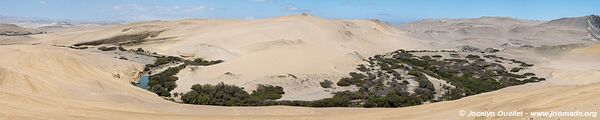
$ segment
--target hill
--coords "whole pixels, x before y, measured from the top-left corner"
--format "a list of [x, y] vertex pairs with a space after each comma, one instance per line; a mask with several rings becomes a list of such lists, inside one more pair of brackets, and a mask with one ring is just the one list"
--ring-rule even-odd
[[[194, 84], [215, 84], [221, 82], [238, 85], [251, 90], [255, 88], [257, 84], [269, 84], [283, 86], [288, 94], [284, 95], [284, 99], [291, 99], [312, 100], [326, 97], [331, 95], [318, 86], [318, 82], [326, 79], [336, 80], [353, 69], [357, 65], [361, 63], [365, 56], [370, 56], [395, 50], [399, 48], [422, 48], [427, 45], [411, 37], [406, 37], [404, 32], [379, 21], [369, 20], [328, 20], [308, 15], [292, 15], [260, 20], [190, 20], [168, 21], [155, 21], [135, 23], [56, 37], [47, 37], [42, 44], [87, 45], [112, 44], [121, 45], [129, 49], [144, 48], [142, 49], [164, 55], [183, 57], [187, 59], [202, 58], [212, 60], [224, 60], [225, 62], [217, 65], [202, 67], [196, 70], [184, 69], [176, 76], [180, 78], [177, 82], [178, 86], [173, 92], [186, 92]], [[286, 75], [291, 75], [297, 77], [290, 77]]]
[[471, 46], [483, 49], [488, 47], [495, 48], [499, 48], [537, 46], [552, 46], [570, 44], [592, 44], [597, 43], [597, 25], [598, 17], [594, 15], [580, 17], [564, 18], [548, 21], [540, 21], [522, 20], [504, 17], [486, 17], [466, 19], [453, 19], [425, 20], [406, 24], [399, 26], [400, 29], [408, 31], [410, 35], [424, 40], [428, 40], [429, 43], [438, 47], [447, 48], [453, 48], [465, 46]]

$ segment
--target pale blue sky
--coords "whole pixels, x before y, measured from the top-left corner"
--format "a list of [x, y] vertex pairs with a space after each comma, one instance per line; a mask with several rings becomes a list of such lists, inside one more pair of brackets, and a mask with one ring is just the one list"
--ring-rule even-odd
[[308, 12], [316, 16], [332, 19], [379, 19], [394, 23], [398, 23], [423, 19], [454, 18], [471, 18], [483, 16], [504, 16], [524, 19], [547, 20], [565, 17], [583, 16], [593, 14], [600, 14], [600, 0], [1, 0], [0, 9], [0, 15], [20, 17], [37, 17], [41, 18], [98, 21], [136, 21], [164, 19], [162, 20], [191, 18], [208, 19], [255, 19]]

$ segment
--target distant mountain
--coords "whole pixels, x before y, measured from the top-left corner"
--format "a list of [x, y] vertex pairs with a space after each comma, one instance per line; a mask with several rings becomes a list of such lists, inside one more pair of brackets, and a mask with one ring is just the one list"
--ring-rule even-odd
[[122, 24], [126, 22], [122, 21], [92, 21], [70, 20], [60, 20], [44, 18], [24, 17], [0, 16], [0, 23], [5, 23], [19, 25], [17, 26], [28, 28], [39, 28], [43, 29], [56, 28], [61, 28], [79, 26], [92, 26], [107, 25]]
[[424, 20], [406, 24], [399, 26], [400, 29], [407, 31], [410, 35], [424, 40], [428, 40], [430, 44], [449, 48], [467, 45], [478, 47], [490, 47], [494, 48], [511, 47], [554, 45], [573, 44], [585, 44], [594, 43], [599, 40], [597, 36], [599, 32], [598, 28], [599, 22], [598, 16], [594, 15], [579, 17], [557, 19], [545, 22], [543, 21], [523, 20], [505, 17], [486, 17], [466, 19], [450, 19]]
[[549, 21], [543, 24], [546, 25], [554, 26], [567, 27], [574, 27], [581, 28], [585, 29], [591, 25], [591, 23], [587, 21], [592, 20], [592, 21], [596, 20], [596, 21], [598, 20], [598, 16], [594, 15], [591, 15], [587, 16], [576, 17], [566, 18], [562, 18]]
[[28, 28], [23, 28], [19, 26], [12, 24], [10, 24], [0, 23], [0, 35], [9, 36], [15, 36], [26, 35], [41, 34], [46, 32], [44, 32], [36, 29]]

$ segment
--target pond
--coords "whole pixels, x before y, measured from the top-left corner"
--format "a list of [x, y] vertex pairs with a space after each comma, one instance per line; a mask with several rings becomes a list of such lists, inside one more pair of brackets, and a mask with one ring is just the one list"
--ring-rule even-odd
[[137, 85], [136, 86], [144, 89], [148, 89], [148, 87], [149, 77], [147, 76], [142, 75], [139, 80]]

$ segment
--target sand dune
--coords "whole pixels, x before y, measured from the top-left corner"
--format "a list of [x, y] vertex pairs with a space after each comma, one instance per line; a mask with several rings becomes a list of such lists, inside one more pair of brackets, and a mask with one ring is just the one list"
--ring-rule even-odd
[[[456, 113], [460, 110], [513, 110], [536, 111], [563, 110], [598, 111], [599, 95], [600, 86], [595, 79], [600, 77], [600, 72], [589, 69], [597, 67], [569, 67], [580, 64], [598, 64], [590, 62], [578, 62], [572, 59], [563, 59], [572, 63], [567, 65], [563, 62], [550, 62], [541, 66], [556, 70], [550, 81], [513, 87], [451, 101], [401, 108], [380, 109], [348, 108], [309, 108], [276, 106], [272, 107], [223, 107], [186, 105], [168, 102], [149, 92], [130, 85], [128, 81], [136, 79], [130, 76], [139, 71], [139, 66], [123, 60], [113, 59], [99, 54], [68, 49], [43, 46], [12, 45], [10, 46], [0, 46], [1, 56], [15, 56], [6, 58], [1, 63], [0, 75], [2, 79], [0, 91], [1, 100], [0, 113], [0, 118], [7, 119], [194, 119], [340, 119], [476, 119], [467, 117], [461, 117]], [[588, 81], [577, 85], [569, 84], [557, 84], [563, 81], [569, 81], [573, 82]], [[509, 118], [496, 117], [496, 119], [515, 119]], [[118, 73], [120, 78], [113, 76]]]
[[[142, 48], [163, 54], [216, 59], [226, 59], [225, 63], [193, 69], [185, 69], [180, 71], [177, 92], [187, 91], [192, 84], [224, 82], [243, 86], [251, 90], [255, 84], [266, 83], [285, 86], [286, 94], [283, 99], [315, 99], [329, 96], [318, 87], [318, 82], [323, 79], [337, 80], [336, 78], [353, 69], [362, 57], [403, 48], [408, 49], [433, 48], [416, 38], [410, 37], [409, 33], [388, 26], [378, 21], [360, 20], [327, 20], [311, 16], [295, 15], [262, 20], [243, 21], [239, 20], [201, 20], [157, 21], [138, 23], [121, 26], [108, 26], [82, 29], [78, 31], [31, 36], [38, 39], [17, 43], [26, 45], [0, 45], [0, 55], [3, 59], [0, 63], [0, 119], [30, 120], [35, 119], [112, 119], [174, 119], [271, 119], [275, 120], [288, 119], [345, 119], [349, 120], [360, 119], [482, 119], [473, 117], [462, 117], [457, 114], [461, 110], [485, 111], [505, 111], [522, 110], [526, 112], [537, 111], [600, 111], [600, 82], [600, 70], [600, 56], [598, 46], [567, 51], [550, 57], [527, 50], [520, 49], [505, 51], [513, 57], [519, 57], [536, 64], [533, 69], [548, 73], [548, 80], [543, 82], [510, 87], [495, 91], [454, 100], [401, 108], [314, 108], [281, 106], [261, 107], [224, 107], [180, 104], [167, 101], [150, 92], [131, 85], [130, 81], [135, 81], [142, 68], [140, 64], [93, 52], [50, 46], [56, 44], [76, 44], [102, 40], [122, 42], [120, 38], [127, 38], [141, 43], [131, 44], [127, 42], [128, 48]], [[515, 24], [540, 24], [538, 23], [522, 23], [507, 19], [500, 22]], [[289, 73], [310, 80], [306, 82], [289, 77]], [[529, 116], [519, 118], [511, 117], [495, 117], [491, 119], [528, 119]], [[139, 34], [159, 32], [159, 34], [144, 36], [140, 38]], [[39, 45], [27, 45], [35, 43]]]
[[[279, 85], [285, 88], [286, 94], [283, 99], [312, 100], [332, 96], [317, 84], [326, 79], [336, 81], [342, 76], [353, 70], [355, 66], [362, 62], [363, 56], [370, 56], [396, 50], [400, 48], [411, 49], [419, 49], [429, 46], [417, 39], [407, 36], [405, 32], [390, 26], [380, 21], [372, 20], [329, 20], [307, 15], [291, 15], [259, 20], [195, 20], [157, 21], [143, 22], [105, 28], [100, 28], [54, 36], [41, 36], [40, 44], [52, 45], [57, 44], [70, 45], [107, 44], [124, 44], [126, 48], [136, 49], [140, 48], [161, 54], [194, 58], [204, 58], [214, 60], [225, 60], [224, 63], [208, 67], [202, 67], [198, 70], [184, 69], [177, 76], [182, 79], [177, 80], [178, 87], [172, 92], [187, 92], [193, 84], [217, 83], [221, 82], [238, 85], [253, 90], [257, 84], [268, 84]], [[275, 80], [270, 78], [282, 74], [290, 74], [299, 77], [296, 79]], [[224, 73], [230, 73], [237, 76], [223, 79]], [[299, 83], [302, 79], [308, 82]]]

